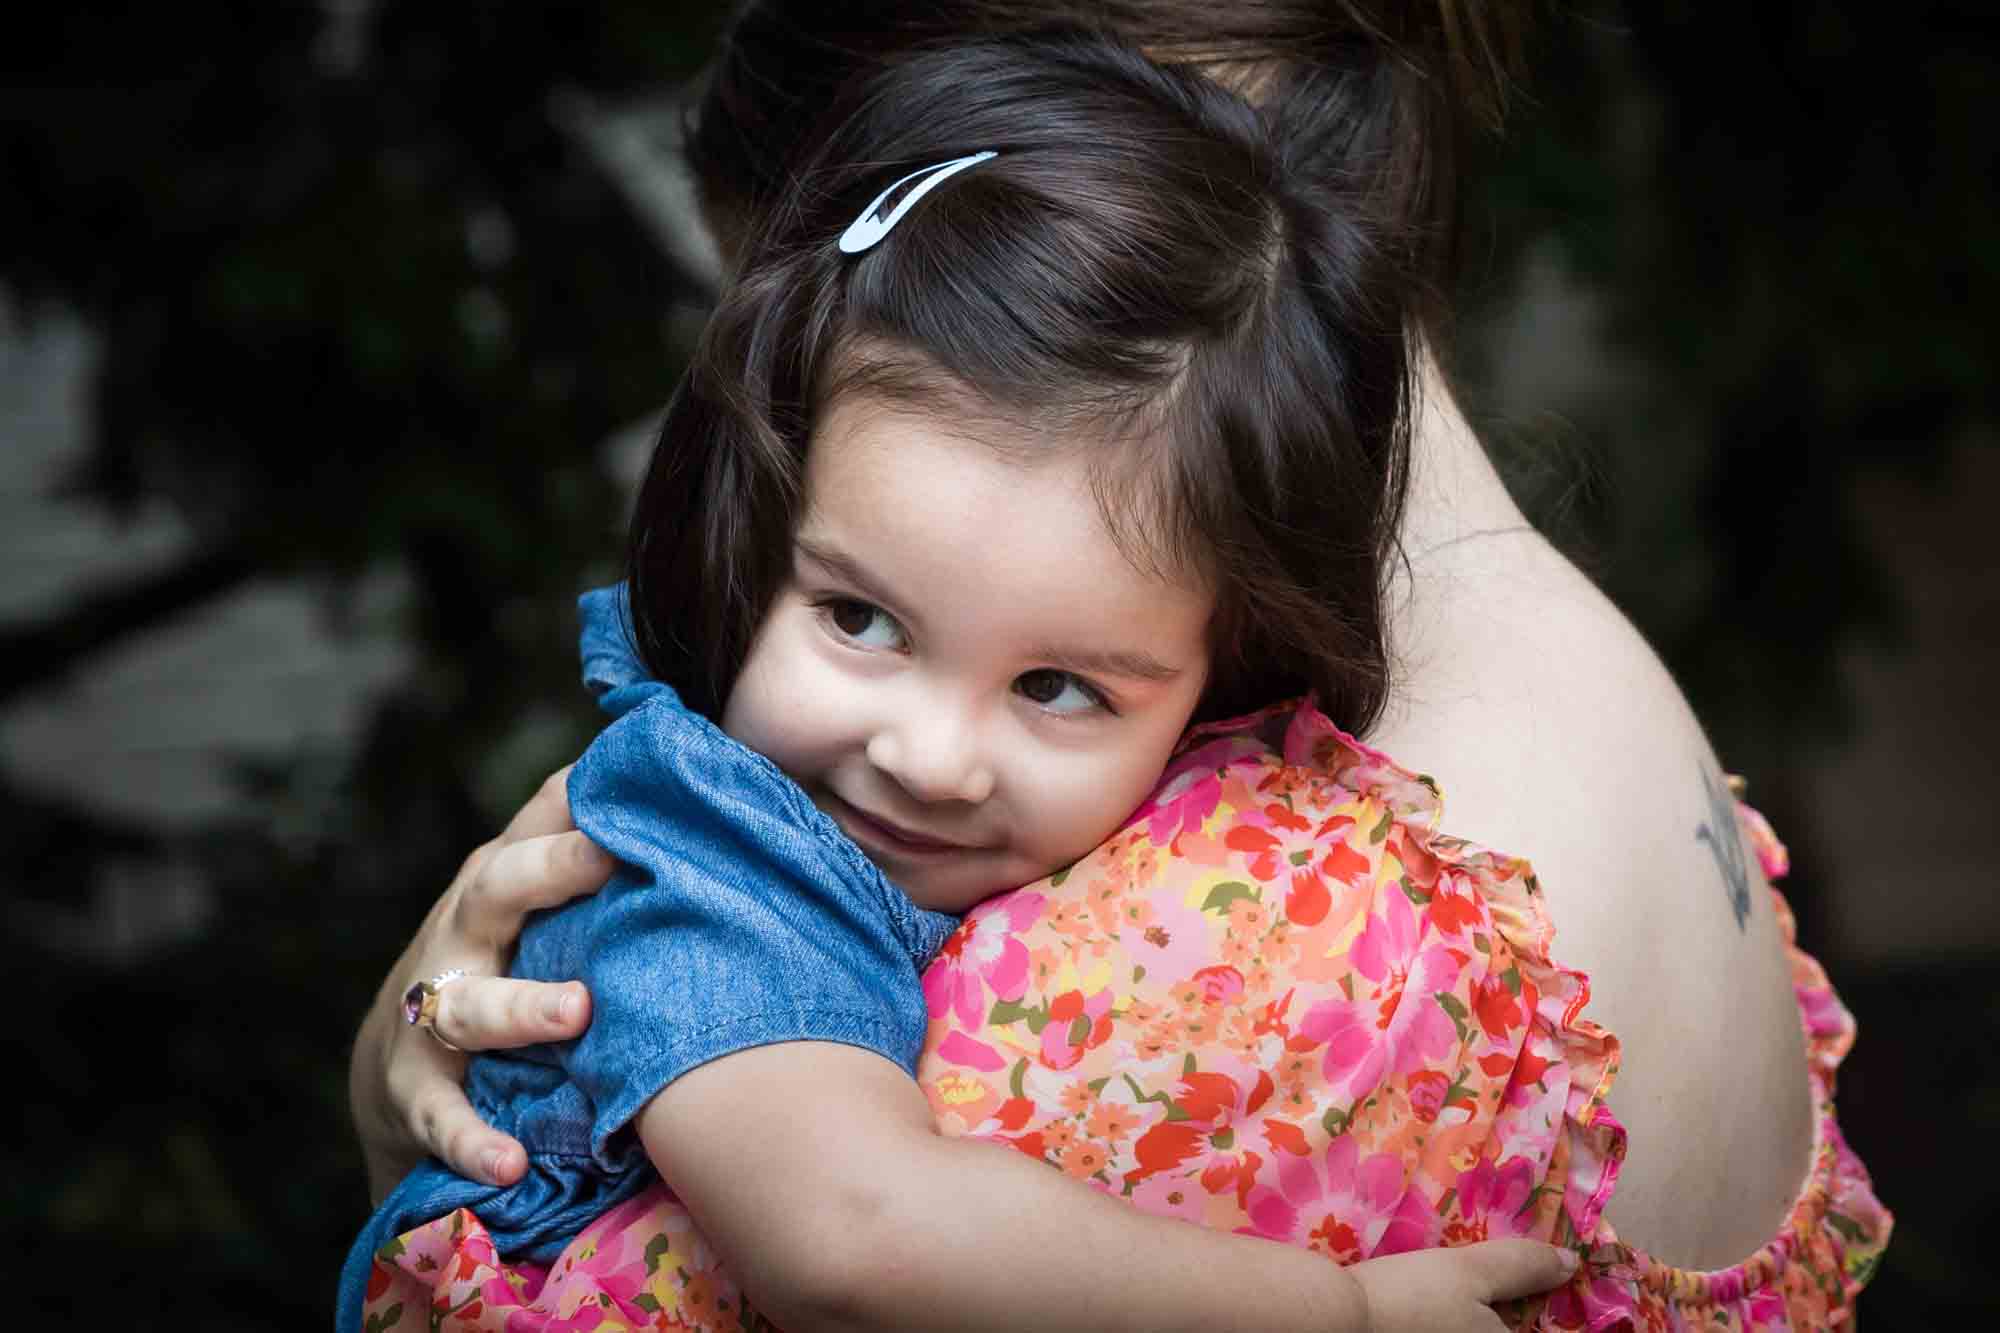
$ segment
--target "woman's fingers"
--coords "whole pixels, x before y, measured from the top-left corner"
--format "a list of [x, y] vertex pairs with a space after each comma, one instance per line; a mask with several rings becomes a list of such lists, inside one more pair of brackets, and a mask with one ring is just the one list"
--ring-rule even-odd
[[449, 927], [474, 944], [500, 952], [508, 952], [527, 915], [602, 887], [613, 866], [613, 860], [581, 833], [572, 830], [531, 836], [483, 848], [455, 904]]
[[435, 1156], [460, 1175], [494, 1185], [511, 1185], [526, 1172], [526, 1152], [516, 1140], [493, 1129], [478, 1117], [456, 1082], [442, 1074], [430, 1076], [422, 1088], [410, 1094], [412, 1127], [418, 1140]]
[[510, 821], [497, 840], [501, 844], [567, 831], [574, 827], [567, 800], [567, 780], [573, 765], [568, 765], [550, 775]]
[[498, 1049], [578, 1037], [589, 1024], [589, 991], [580, 982], [546, 983], [491, 976], [466, 976], [451, 981], [439, 989], [435, 1023], [438, 1033], [452, 1044], [466, 1051]]
[[1574, 1274], [1579, 1259], [1575, 1252], [1540, 1242], [1523, 1239], [1504, 1239], [1483, 1242], [1451, 1251], [1472, 1266], [1483, 1289], [1481, 1299], [1488, 1303], [1514, 1299], [1540, 1293], [1568, 1281]]

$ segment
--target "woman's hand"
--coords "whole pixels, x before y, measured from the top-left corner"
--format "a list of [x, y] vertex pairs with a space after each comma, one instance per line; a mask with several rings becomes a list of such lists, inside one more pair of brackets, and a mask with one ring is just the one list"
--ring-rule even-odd
[[1572, 1251], [1525, 1239], [1490, 1240], [1459, 1248], [1422, 1250], [1368, 1260], [1347, 1269], [1365, 1293], [1370, 1333], [1386, 1333], [1390, 1330], [1463, 1330], [1467, 1333], [1500, 1333], [1506, 1326], [1490, 1307], [1495, 1303], [1538, 1294], [1568, 1281], [1576, 1273], [1577, 1255]]
[[411, 984], [457, 967], [469, 973], [440, 989], [436, 1017], [437, 1032], [464, 1051], [511, 1047], [578, 1036], [589, 1023], [589, 995], [581, 983], [542, 984], [503, 976], [527, 914], [599, 888], [609, 875], [613, 861], [573, 827], [566, 800], [567, 767], [548, 778], [498, 837], [472, 852], [385, 980], [361, 1026], [350, 1061], [350, 1106], [362, 1143], [372, 1199], [378, 1201], [428, 1152], [467, 1177], [495, 1184], [511, 1184], [526, 1171], [525, 1151], [517, 1141], [484, 1125], [462, 1094], [466, 1057], [403, 1021], [402, 996]]

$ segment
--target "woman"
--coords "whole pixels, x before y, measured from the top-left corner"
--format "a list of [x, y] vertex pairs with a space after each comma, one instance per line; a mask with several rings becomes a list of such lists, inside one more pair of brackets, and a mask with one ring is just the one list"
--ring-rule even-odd
[[[1787, 944], [1758, 869], [1736, 835], [1722, 767], [1662, 664], [1613, 606], [1528, 523], [1508, 495], [1427, 352], [1387, 632], [1399, 670], [1368, 744], [1443, 782], [1452, 834], [1531, 857], [1560, 935], [1560, 962], [1590, 976], [1590, 1017], [1619, 1036], [1625, 1056], [1608, 1104], [1630, 1137], [1607, 1220], [1659, 1262], [1698, 1276], [1767, 1252], [1801, 1192], [1818, 1129]], [[1368, 165], [1382, 209], [1410, 239], [1410, 264], [1440, 284], [1449, 255], [1453, 143], [1466, 111], [1497, 108], [1516, 29], [1505, 11], [1474, 18], [1449, 2], [1420, 17], [1392, 5], [1276, 3], [1230, 9], [1160, 0], [1131, 0], [1103, 17], [1165, 59], [1190, 60], [1256, 96], [1347, 98], [1353, 135], [1327, 147], [1330, 170]], [[400, 1024], [403, 987], [451, 967], [474, 973], [440, 993], [438, 1032], [468, 1050], [573, 1036], [589, 1019], [581, 988], [538, 988], [497, 978], [524, 913], [593, 888], [609, 867], [569, 825], [558, 774], [494, 842], [474, 852], [387, 980], [357, 1040], [350, 1090], [378, 1196], [424, 1150], [470, 1175], [509, 1180], [524, 1167], [519, 1148], [480, 1125], [457, 1091], [461, 1058]], [[837, 25], [810, 5], [752, 4], [733, 31], [691, 147], [709, 218], [724, 238], [747, 223], [801, 141], [825, 90], [865, 62], [959, 34], [1031, 28], [1069, 9], [1055, 0], [962, 0], [940, 5], [843, 7]], [[1434, 309], [1412, 323], [1430, 349], [1441, 326]]]

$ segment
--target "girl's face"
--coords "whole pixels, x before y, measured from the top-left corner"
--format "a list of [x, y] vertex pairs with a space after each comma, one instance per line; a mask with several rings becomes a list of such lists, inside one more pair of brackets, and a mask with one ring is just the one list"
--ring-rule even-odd
[[824, 412], [808, 453], [805, 502], [791, 579], [776, 598], [727, 701], [723, 729], [776, 763], [915, 901], [955, 913], [991, 894], [1035, 881], [1089, 852], [1126, 818], [1153, 787], [1201, 695], [1208, 670], [1209, 591], [1141, 574], [1106, 533], [1082, 459], [1001, 424], [963, 425], [853, 393]]

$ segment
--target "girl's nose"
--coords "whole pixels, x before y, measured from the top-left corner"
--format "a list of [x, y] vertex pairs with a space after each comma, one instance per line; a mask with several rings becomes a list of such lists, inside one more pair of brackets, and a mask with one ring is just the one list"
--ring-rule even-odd
[[938, 712], [926, 718], [906, 717], [877, 729], [865, 748], [869, 761], [917, 800], [929, 803], [952, 801], [982, 803], [992, 795], [995, 784], [993, 767], [986, 758], [971, 720], [955, 712]]

